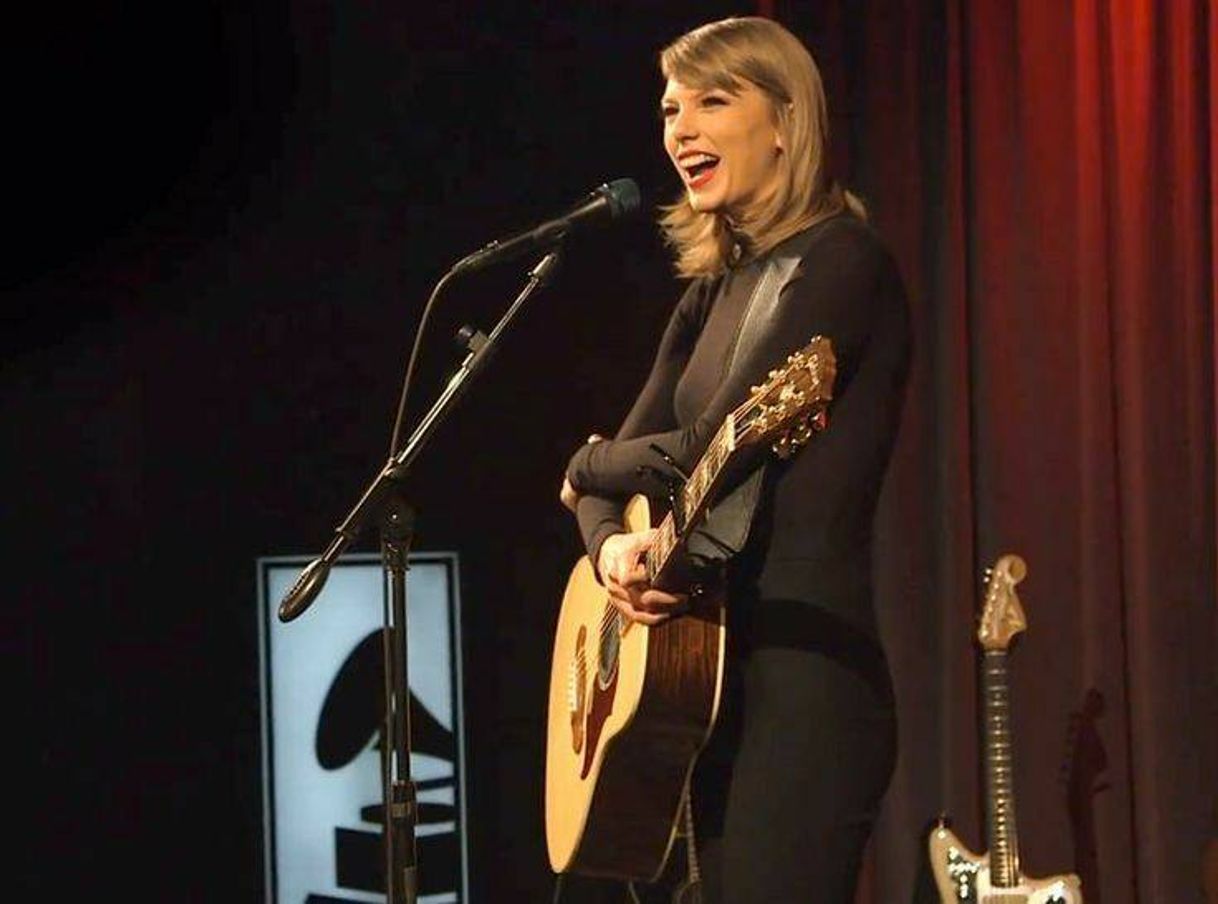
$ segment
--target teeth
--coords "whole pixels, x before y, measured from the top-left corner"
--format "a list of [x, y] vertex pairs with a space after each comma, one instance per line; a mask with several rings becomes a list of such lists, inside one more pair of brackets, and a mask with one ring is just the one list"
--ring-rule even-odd
[[718, 158], [712, 155], [702, 153], [698, 153], [682, 159], [681, 163], [684, 168], [689, 169], [705, 164], [718, 162]]

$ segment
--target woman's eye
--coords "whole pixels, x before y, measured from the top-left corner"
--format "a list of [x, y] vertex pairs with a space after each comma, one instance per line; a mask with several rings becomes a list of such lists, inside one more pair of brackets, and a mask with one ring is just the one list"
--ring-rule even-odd
[[704, 97], [702, 101], [703, 106], [723, 106], [728, 103], [727, 98], [721, 95], [716, 94]]

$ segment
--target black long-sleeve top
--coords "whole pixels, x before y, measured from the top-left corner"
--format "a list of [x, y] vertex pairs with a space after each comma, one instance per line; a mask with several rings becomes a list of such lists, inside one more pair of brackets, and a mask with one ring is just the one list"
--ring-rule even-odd
[[728, 413], [742, 403], [768, 372], [819, 333], [831, 339], [838, 363], [828, 427], [789, 461], [773, 461], [748, 544], [736, 567], [760, 597], [790, 599], [819, 606], [870, 632], [875, 631], [870, 586], [872, 522], [879, 492], [898, 426], [910, 351], [908, 314], [903, 286], [892, 258], [869, 226], [845, 213], [811, 227], [811, 245], [782, 294], [770, 328], [733, 367], [728, 368], [747, 304], [766, 262], [765, 256], [730, 269], [720, 277], [694, 280], [680, 299], [665, 331], [647, 381], [614, 439], [580, 447], [570, 461], [567, 477], [581, 497], [577, 512], [583, 538], [594, 563], [604, 538], [622, 530], [622, 503], [633, 493], [657, 494], [654, 480], [638, 474], [638, 465], [662, 465], [651, 444], [659, 444], [687, 471], [697, 462]]

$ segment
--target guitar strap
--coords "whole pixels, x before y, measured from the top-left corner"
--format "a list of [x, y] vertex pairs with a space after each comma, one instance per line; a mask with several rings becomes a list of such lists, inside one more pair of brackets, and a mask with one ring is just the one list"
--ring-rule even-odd
[[[761, 497], [766, 475], [770, 468], [770, 458], [766, 457], [763, 463], [712, 505], [701, 525], [690, 533], [686, 551], [690, 560], [697, 569], [717, 569], [744, 549]], [[798, 276], [799, 265], [826, 221], [822, 222], [783, 241], [771, 251], [745, 310], [725, 378], [730, 379], [755, 351], [761, 338], [770, 333], [778, 319], [782, 293]]]

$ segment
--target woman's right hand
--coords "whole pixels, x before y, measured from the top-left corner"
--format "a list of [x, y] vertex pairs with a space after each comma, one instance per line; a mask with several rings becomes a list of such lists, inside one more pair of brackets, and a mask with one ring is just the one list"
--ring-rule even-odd
[[[561, 504], [574, 514], [577, 512], [580, 495], [573, 487], [568, 477], [564, 476], [563, 482], [560, 491], [560, 500]], [[592, 444], [603, 440], [603, 436], [593, 432], [586, 441], [586, 444]]]
[[668, 619], [683, 609], [688, 602], [688, 594], [671, 594], [651, 587], [644, 562], [644, 555], [654, 541], [657, 531], [650, 529], [637, 532], [613, 534], [603, 541], [598, 554], [597, 569], [615, 607], [630, 620], [653, 625]]

